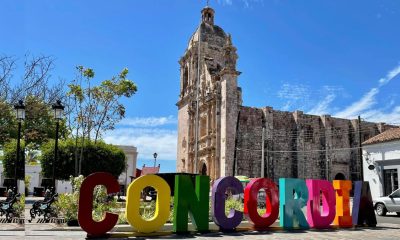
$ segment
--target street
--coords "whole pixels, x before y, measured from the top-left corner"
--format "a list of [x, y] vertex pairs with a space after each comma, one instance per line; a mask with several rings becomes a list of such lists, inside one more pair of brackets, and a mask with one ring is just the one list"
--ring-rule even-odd
[[387, 223], [394, 224], [399, 224], [400, 227], [400, 216], [399, 216], [395, 213], [387, 213], [387, 215], [383, 217], [379, 216], [376, 215], [378, 224], [383, 224]]
[[[113, 239], [148, 238], [183, 239], [184, 238], [209, 239], [219, 238], [230, 239], [327, 239], [398, 239], [400, 234], [400, 217], [394, 214], [389, 214], [384, 217], [377, 217], [378, 225], [375, 229], [366, 227], [361, 228], [339, 229], [334, 228], [318, 230], [317, 229], [284, 231], [278, 228], [278, 221], [274, 224], [270, 231], [266, 231], [260, 232], [249, 230], [249, 223], [245, 222], [238, 228], [236, 232], [230, 233], [222, 233], [218, 232], [214, 224], [210, 224], [211, 232], [203, 234], [193, 232], [185, 235], [179, 235], [171, 234], [171, 224], [167, 225], [161, 232], [147, 235], [132, 232], [132, 228], [128, 225], [118, 225], [113, 229], [108, 237]], [[68, 227], [64, 225], [59, 225], [52, 223], [38, 223], [36, 220], [31, 223], [27, 222], [24, 227], [15, 223], [7, 224], [0, 224], [0, 239], [84, 239], [87, 234], [78, 227]], [[193, 229], [192, 225], [189, 229]]]

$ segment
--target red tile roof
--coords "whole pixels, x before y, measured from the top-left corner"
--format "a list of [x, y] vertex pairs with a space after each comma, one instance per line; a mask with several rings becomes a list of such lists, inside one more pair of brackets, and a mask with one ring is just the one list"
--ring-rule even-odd
[[397, 140], [400, 140], [400, 128], [391, 128], [373, 137], [362, 143], [364, 145], [366, 145], [380, 143]]
[[160, 165], [159, 165], [156, 167], [146, 167], [144, 164], [141, 171], [141, 175], [139, 176], [142, 176], [150, 174], [155, 174], [159, 173], [160, 167]]

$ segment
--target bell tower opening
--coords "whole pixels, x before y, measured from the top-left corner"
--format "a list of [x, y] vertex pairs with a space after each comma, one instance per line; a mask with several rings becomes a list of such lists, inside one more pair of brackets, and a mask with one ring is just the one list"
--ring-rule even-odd
[[211, 25], [214, 25], [214, 18], [215, 12], [211, 7], [207, 6], [201, 11], [202, 15], [202, 22], [207, 23]]

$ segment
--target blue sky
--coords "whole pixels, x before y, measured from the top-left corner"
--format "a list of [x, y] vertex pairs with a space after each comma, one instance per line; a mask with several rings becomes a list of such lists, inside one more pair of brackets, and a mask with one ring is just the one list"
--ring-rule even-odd
[[[358, 115], [367, 120], [400, 123], [400, 33], [398, 26], [400, 22], [400, 0], [343, 1], [293, 0], [211, 0], [210, 4], [216, 11], [215, 23], [231, 34], [239, 55], [238, 70], [243, 71], [238, 81], [243, 90], [244, 106], [271, 106], [275, 109], [291, 111], [298, 109], [308, 113], [321, 114], [352, 118]], [[60, 77], [70, 81], [75, 75], [75, 66], [81, 65], [95, 69], [97, 82], [107, 78], [127, 67], [130, 71], [129, 77], [138, 85], [138, 93], [131, 99], [125, 101], [127, 118], [119, 124], [116, 130], [105, 135], [105, 141], [117, 144], [132, 144], [139, 148], [139, 168], [144, 163], [151, 165], [152, 153], [158, 152], [162, 171], [174, 171], [175, 166], [177, 115], [176, 103], [179, 92], [179, 66], [177, 62], [187, 46], [188, 40], [200, 21], [200, 12], [206, 1], [194, 0], [98, 1], [64, 0], [22, 1], [18, 4], [13, 1], [1, 0], [0, 23], [2, 31], [0, 42], [0, 53], [22, 58], [25, 53], [51, 55], [56, 58], [56, 67], [52, 74], [55, 80]]]

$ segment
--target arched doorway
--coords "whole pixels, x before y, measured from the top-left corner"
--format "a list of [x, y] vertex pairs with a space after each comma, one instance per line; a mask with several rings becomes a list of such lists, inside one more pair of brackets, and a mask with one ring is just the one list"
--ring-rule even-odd
[[201, 166], [200, 173], [202, 175], [207, 175], [207, 167], [205, 162], [203, 162]]
[[335, 176], [334, 180], [346, 180], [346, 178], [344, 174], [342, 173], [337, 173]]

